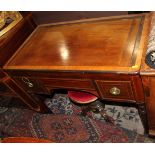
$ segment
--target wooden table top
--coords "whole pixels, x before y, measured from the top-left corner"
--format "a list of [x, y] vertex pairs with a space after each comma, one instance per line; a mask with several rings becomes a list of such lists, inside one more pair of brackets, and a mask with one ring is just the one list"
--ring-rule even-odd
[[141, 63], [142, 55], [144, 51], [144, 47], [146, 43], [146, 37], [148, 32], [149, 22], [147, 13], [140, 15], [131, 15], [114, 17], [90, 19], [77, 21], [67, 22], [52, 24], [42, 25], [38, 26], [35, 30], [16, 52], [13, 56], [4, 67], [5, 69], [40, 70], [72, 70], [103, 71], [116, 72], [114, 71], [123, 72], [134, 72], [139, 70]]

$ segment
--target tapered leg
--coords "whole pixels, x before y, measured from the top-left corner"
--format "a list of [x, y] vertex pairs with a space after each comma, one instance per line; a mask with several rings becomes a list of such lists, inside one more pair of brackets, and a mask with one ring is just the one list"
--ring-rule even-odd
[[147, 117], [146, 108], [144, 103], [140, 103], [136, 105], [138, 105], [138, 110], [143, 126], [146, 134], [147, 132], [148, 134], [148, 124]]
[[92, 111], [95, 113], [99, 113], [104, 110], [105, 106], [103, 103], [96, 101], [93, 102], [88, 104], [89, 105], [84, 105], [82, 106], [82, 110], [81, 114], [84, 116], [88, 115], [87, 114], [87, 112]]

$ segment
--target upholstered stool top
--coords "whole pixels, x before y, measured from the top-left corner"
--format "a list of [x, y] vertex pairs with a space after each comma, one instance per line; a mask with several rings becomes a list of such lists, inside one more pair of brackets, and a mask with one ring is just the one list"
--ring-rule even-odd
[[92, 102], [98, 99], [97, 98], [95, 95], [94, 95], [90, 93], [79, 91], [68, 91], [68, 97], [73, 101], [77, 103], [83, 104], [87, 104]]

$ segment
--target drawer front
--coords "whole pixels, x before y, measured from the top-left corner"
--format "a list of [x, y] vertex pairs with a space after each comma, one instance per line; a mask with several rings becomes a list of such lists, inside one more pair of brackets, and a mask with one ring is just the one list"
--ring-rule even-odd
[[66, 89], [64, 88], [77, 89], [91, 90], [95, 90], [95, 88], [93, 82], [91, 80], [81, 79], [62, 79], [56, 78], [53, 78], [49, 79], [40, 79], [44, 86], [55, 88], [60, 88], [64, 89], [62, 88]]
[[50, 89], [60, 89], [58, 88], [65, 89], [73, 89], [90, 90], [95, 90], [95, 88], [92, 81], [91, 80], [73, 79], [68, 79], [50, 78], [37, 78], [37, 79], [26, 77], [15, 77], [14, 80], [22, 87], [27, 91], [29, 92], [46, 93], [50, 93]]
[[135, 100], [134, 95], [132, 90], [132, 86], [130, 81], [108, 81], [96, 80], [96, 83], [99, 90], [103, 99], [112, 99], [125, 101], [129, 100], [130, 101], [132, 100], [133, 101]]
[[17, 78], [13, 78], [22, 88], [28, 92], [32, 92], [43, 93], [49, 93], [44, 87], [41, 82], [40, 80], [27, 77], [17, 77], [19, 78], [15, 77]]

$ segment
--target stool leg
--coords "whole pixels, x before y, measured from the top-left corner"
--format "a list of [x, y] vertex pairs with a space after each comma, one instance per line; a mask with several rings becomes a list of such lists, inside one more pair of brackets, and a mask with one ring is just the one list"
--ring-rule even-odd
[[96, 102], [91, 103], [90, 107], [93, 112], [95, 113], [99, 113], [103, 110], [105, 109], [105, 104], [102, 103], [98, 101], [94, 101]]
[[102, 101], [98, 102], [95, 102], [91, 104], [92, 111], [95, 113], [99, 113], [101, 116], [102, 117], [103, 117], [105, 121], [109, 123], [114, 124], [114, 120], [109, 116], [106, 114], [105, 108], [105, 104], [102, 103]]
[[105, 121], [109, 123], [114, 124], [114, 120], [106, 114], [105, 108], [105, 104], [101, 103], [102, 102], [94, 101], [96, 102], [92, 102], [90, 105], [84, 106], [83, 105], [81, 114], [82, 116], [86, 116], [89, 111], [91, 111], [95, 113], [99, 113], [101, 116], [102, 117], [103, 117]]
[[93, 102], [88, 105], [83, 105], [81, 115], [86, 116], [89, 111], [93, 111], [95, 113], [99, 113], [104, 109], [105, 105], [100, 102], [95, 101]]
[[82, 111], [81, 114], [82, 116], [86, 116], [87, 114], [91, 109], [89, 105], [87, 106], [82, 107]]
[[103, 117], [105, 121], [109, 123], [114, 124], [114, 120], [109, 116], [107, 115], [105, 110], [102, 110], [100, 113], [102, 117]]

